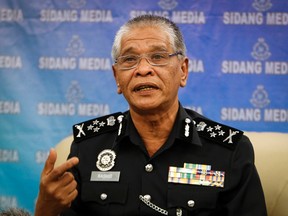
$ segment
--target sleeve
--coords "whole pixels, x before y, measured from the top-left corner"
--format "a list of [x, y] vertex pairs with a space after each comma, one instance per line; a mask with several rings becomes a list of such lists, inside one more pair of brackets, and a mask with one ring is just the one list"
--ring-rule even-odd
[[229, 216], [256, 216], [267, 216], [267, 212], [266, 208], [264, 195], [262, 187], [258, 173], [254, 163], [254, 152], [253, 147], [249, 139], [244, 135], [243, 135], [240, 141], [239, 141], [231, 159], [231, 167], [229, 179], [229, 190], [223, 199], [225, 200], [226, 204], [226, 210]]

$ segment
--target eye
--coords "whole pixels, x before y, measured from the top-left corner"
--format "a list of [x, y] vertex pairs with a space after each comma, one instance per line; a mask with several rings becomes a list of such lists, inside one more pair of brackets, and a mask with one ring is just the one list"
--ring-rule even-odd
[[165, 53], [152, 53], [151, 56], [152, 61], [153, 60], [157, 60], [157, 61], [165, 59], [166, 57]]
[[136, 62], [138, 58], [136, 57], [138, 56], [130, 55], [128, 56], [123, 56], [122, 58], [122, 62], [125, 63], [131, 63]]

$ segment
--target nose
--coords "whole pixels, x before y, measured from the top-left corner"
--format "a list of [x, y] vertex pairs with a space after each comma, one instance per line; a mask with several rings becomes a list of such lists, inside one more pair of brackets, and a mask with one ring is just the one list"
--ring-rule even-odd
[[150, 75], [154, 72], [153, 71], [152, 67], [148, 61], [148, 59], [144, 57], [142, 57], [139, 61], [139, 62], [136, 68], [136, 75], [144, 76], [149, 75]]

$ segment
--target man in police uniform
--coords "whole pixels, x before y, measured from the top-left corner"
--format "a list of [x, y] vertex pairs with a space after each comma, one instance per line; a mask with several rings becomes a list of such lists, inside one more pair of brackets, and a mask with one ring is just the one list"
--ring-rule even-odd
[[111, 53], [115, 61], [113, 68], [118, 93], [124, 95], [129, 104], [129, 112], [117, 113], [73, 125], [74, 137], [69, 158], [67, 162], [54, 169], [56, 154], [52, 149], [41, 176], [40, 190], [35, 212], [35, 216], [82, 215], [149, 215], [245, 216], [267, 216], [262, 187], [254, 163], [254, 155], [252, 146], [248, 138], [241, 131], [210, 120], [193, 111], [183, 108], [178, 99], [178, 89], [186, 85], [188, 73], [188, 61], [182, 36], [177, 26], [166, 18], [147, 15], [132, 19], [117, 32]]

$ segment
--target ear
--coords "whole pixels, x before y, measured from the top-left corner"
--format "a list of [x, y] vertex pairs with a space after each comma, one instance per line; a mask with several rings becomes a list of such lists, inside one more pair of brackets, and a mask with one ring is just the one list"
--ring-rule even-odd
[[119, 82], [118, 83], [118, 78], [116, 68], [115, 70], [114, 64], [112, 67], [113, 73], [117, 86], [117, 92], [118, 94], [122, 94], [122, 90], [121, 90]]
[[185, 57], [182, 63], [181, 68], [181, 78], [180, 85], [181, 87], [185, 87], [187, 82], [188, 76], [188, 69], [189, 61], [187, 57]]

